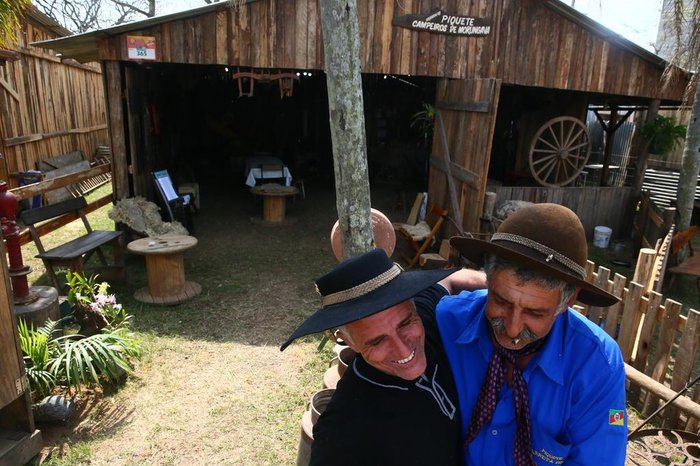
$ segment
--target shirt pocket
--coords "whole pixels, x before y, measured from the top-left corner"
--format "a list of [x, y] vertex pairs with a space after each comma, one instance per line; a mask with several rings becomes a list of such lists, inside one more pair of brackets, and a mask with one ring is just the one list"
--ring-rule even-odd
[[532, 457], [536, 464], [545, 466], [558, 465], [564, 464], [568, 456], [572, 446], [571, 444], [564, 444], [559, 442], [545, 433], [533, 429], [532, 448]]

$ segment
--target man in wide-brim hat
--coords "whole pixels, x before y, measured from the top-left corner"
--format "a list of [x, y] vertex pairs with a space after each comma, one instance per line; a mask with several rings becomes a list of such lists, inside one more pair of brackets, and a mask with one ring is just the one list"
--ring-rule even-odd
[[358, 354], [342, 377], [330, 402], [314, 427], [310, 465], [457, 465], [463, 462], [458, 405], [454, 383], [437, 330], [435, 319], [435, 306], [442, 297], [452, 291], [483, 288], [486, 284], [484, 273], [473, 270], [447, 270], [404, 272], [388, 258], [382, 249], [375, 250], [347, 260], [316, 281], [317, 290], [322, 297], [322, 307], [298, 327], [280, 349], [285, 348], [296, 338], [329, 329], [337, 329], [336, 334]]
[[462, 433], [467, 465], [542, 465], [563, 464], [624, 465], [626, 447], [625, 374], [620, 348], [603, 330], [569, 307], [576, 301], [596, 306], [609, 306], [619, 301], [616, 297], [586, 281], [587, 244], [584, 229], [577, 215], [567, 208], [556, 204], [536, 204], [517, 211], [506, 219], [489, 241], [460, 237], [451, 238], [451, 244], [467, 259], [485, 268], [489, 289], [442, 298], [437, 309], [438, 325], [457, 386], [462, 416]]

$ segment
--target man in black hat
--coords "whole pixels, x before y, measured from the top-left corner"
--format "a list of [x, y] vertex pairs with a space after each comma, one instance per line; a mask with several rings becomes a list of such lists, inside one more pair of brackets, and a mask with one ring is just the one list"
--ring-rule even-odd
[[459, 415], [455, 386], [436, 327], [435, 306], [442, 297], [453, 291], [482, 288], [486, 285], [484, 273], [471, 270], [445, 270], [404, 272], [386, 256], [382, 249], [346, 260], [315, 282], [324, 305], [297, 329], [281, 349], [299, 337], [328, 329], [338, 329], [337, 334], [358, 354], [339, 382], [332, 399], [314, 427], [314, 440], [311, 453], [310, 465], [456, 465], [462, 463]]
[[452, 238], [451, 243], [466, 258], [485, 267], [489, 289], [443, 298], [437, 308], [438, 327], [452, 368], [460, 399], [463, 441], [467, 465], [544, 465], [561, 464], [624, 465], [626, 449], [625, 374], [620, 348], [603, 330], [569, 307], [575, 300], [595, 306], [609, 306], [619, 301], [616, 297], [586, 281], [587, 244], [584, 229], [576, 214], [565, 207], [554, 204], [536, 204], [517, 211], [504, 221], [490, 242], [458, 237]]

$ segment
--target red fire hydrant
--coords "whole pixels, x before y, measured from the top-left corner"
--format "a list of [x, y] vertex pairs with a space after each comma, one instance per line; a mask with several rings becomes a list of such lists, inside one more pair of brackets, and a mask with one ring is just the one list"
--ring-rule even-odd
[[15, 304], [25, 303], [33, 300], [34, 296], [30, 295], [27, 276], [31, 271], [30, 267], [23, 264], [20, 242], [20, 230], [16, 222], [16, 215], [18, 204], [18, 200], [16, 195], [8, 190], [6, 181], [0, 181], [0, 222], [2, 235], [6, 242], [9, 264], [9, 272], [11, 279]]

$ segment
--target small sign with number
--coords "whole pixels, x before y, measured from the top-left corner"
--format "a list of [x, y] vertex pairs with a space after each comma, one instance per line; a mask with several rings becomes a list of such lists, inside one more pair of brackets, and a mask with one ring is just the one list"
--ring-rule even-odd
[[137, 60], [156, 60], [156, 41], [155, 37], [149, 36], [127, 36], [127, 41], [128, 59]]

